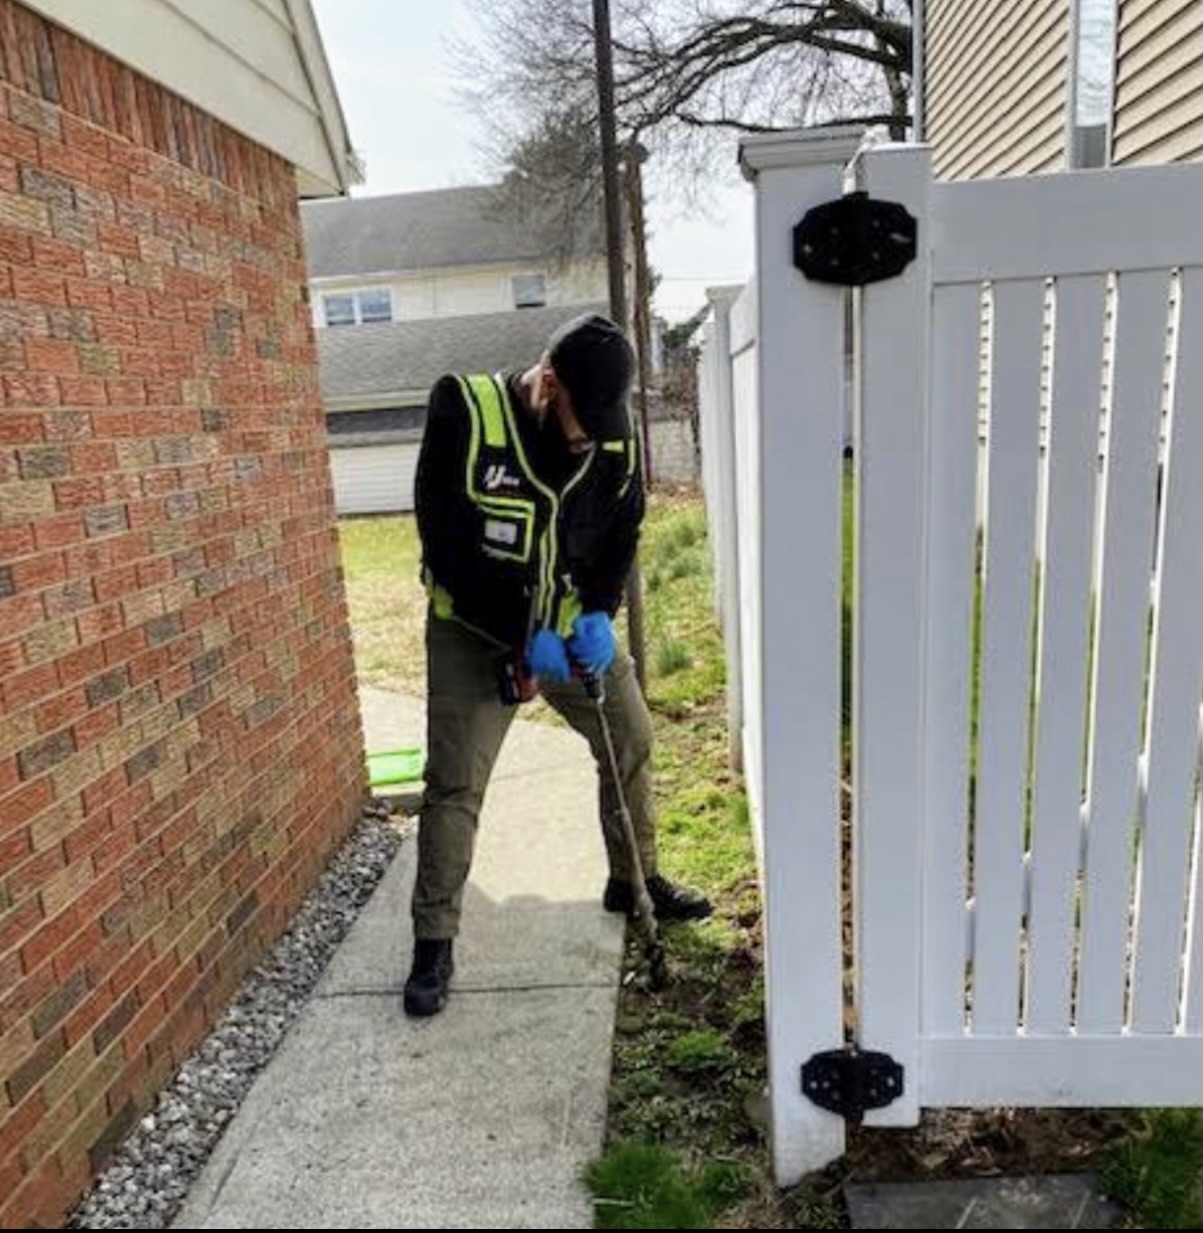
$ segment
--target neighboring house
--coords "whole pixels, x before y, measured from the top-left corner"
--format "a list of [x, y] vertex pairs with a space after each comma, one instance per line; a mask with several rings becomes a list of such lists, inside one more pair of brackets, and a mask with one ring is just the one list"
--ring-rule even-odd
[[0, 1228], [61, 1227], [72, 1205], [279, 933], [361, 811], [364, 756], [305, 281], [297, 196], [345, 192], [353, 161], [309, 0], [103, 0], [0, 0]]
[[924, 79], [922, 85], [923, 137], [932, 144], [936, 173], [946, 178], [1012, 175], [1083, 168], [1195, 160], [1203, 156], [1203, 0], [925, 0], [923, 27]]
[[318, 336], [338, 513], [409, 511], [413, 503], [413, 475], [430, 386], [446, 371], [495, 371], [529, 365], [538, 357], [554, 327], [582, 311], [606, 311], [607, 281], [604, 253], [596, 246], [583, 245], [583, 255], [562, 260], [549, 251], [554, 245], [532, 216], [504, 209], [495, 185], [306, 204], [302, 210], [309, 267], [311, 311]]
[[302, 211], [308, 260], [314, 325], [320, 328], [555, 306], [605, 299], [607, 286], [604, 250], [564, 262], [547, 252], [552, 241], [538, 226], [505, 207], [496, 186], [475, 186], [414, 193], [307, 203]]
[[558, 307], [441, 318], [322, 331], [318, 336], [323, 401], [326, 409], [334, 487], [340, 513], [378, 513], [412, 509], [414, 476], [430, 387], [446, 372], [494, 372], [528, 367], [539, 357], [556, 326], [584, 311], [606, 312], [605, 303], [585, 303]]

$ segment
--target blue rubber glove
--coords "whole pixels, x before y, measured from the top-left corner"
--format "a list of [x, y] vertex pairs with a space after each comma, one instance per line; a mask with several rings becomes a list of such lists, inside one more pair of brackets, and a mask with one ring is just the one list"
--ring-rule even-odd
[[568, 652], [574, 661], [587, 671], [596, 674], [604, 673], [614, 660], [616, 643], [612, 621], [605, 612], [596, 611], [581, 614], [573, 622], [573, 633], [567, 642]]
[[564, 640], [551, 629], [541, 628], [535, 632], [530, 641], [527, 654], [530, 671], [537, 677], [546, 677], [559, 682], [567, 682], [571, 677], [571, 668]]

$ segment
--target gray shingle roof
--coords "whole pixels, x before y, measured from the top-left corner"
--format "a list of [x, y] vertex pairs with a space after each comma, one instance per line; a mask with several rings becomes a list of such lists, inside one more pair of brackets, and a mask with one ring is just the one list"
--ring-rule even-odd
[[323, 329], [317, 330], [322, 396], [328, 400], [421, 391], [423, 395], [446, 372], [491, 372], [524, 368], [538, 359], [555, 327], [584, 312], [608, 312], [606, 304], [576, 305]]
[[301, 212], [310, 278], [345, 276], [437, 268], [465, 264], [546, 259], [547, 246], [531, 215], [516, 216], [501, 210], [495, 186], [476, 186], [353, 199], [334, 199], [302, 203]]

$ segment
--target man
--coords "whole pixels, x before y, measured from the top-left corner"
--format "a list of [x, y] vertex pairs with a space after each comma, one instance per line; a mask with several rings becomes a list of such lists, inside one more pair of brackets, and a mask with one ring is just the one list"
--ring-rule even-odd
[[516, 702], [532, 695], [535, 677], [545, 698], [589, 742], [599, 769], [600, 812], [610, 874], [602, 899], [607, 911], [633, 912], [631, 866], [594, 702], [588, 699], [573, 669], [605, 675], [606, 708], [650, 894], [660, 919], [698, 919], [711, 913], [708, 900], [658, 875], [650, 777], [651, 723], [629, 656], [617, 656], [612, 622], [635, 551], [644, 507], [637, 443], [626, 407], [633, 365], [630, 346], [620, 329], [604, 317], [585, 314], [559, 328], [539, 361], [520, 376], [443, 376], [432, 392], [416, 478], [417, 515], [428, 594], [428, 753], [412, 911], [415, 936], [413, 965], [403, 993], [406, 1013], [425, 1017], [443, 1010], [453, 969], [453, 949], [483, 796]]

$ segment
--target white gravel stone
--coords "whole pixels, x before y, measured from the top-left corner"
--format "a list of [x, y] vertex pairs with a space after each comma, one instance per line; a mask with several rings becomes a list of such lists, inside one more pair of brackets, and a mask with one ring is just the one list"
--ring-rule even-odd
[[409, 831], [381, 804], [372, 803], [326, 869], [287, 930], [261, 964], [252, 971], [214, 1029], [204, 1039], [115, 1152], [112, 1161], [74, 1210], [67, 1228], [163, 1228], [168, 1225], [257, 1075], [270, 1059], [312, 991], [331, 956], [385, 872]]

